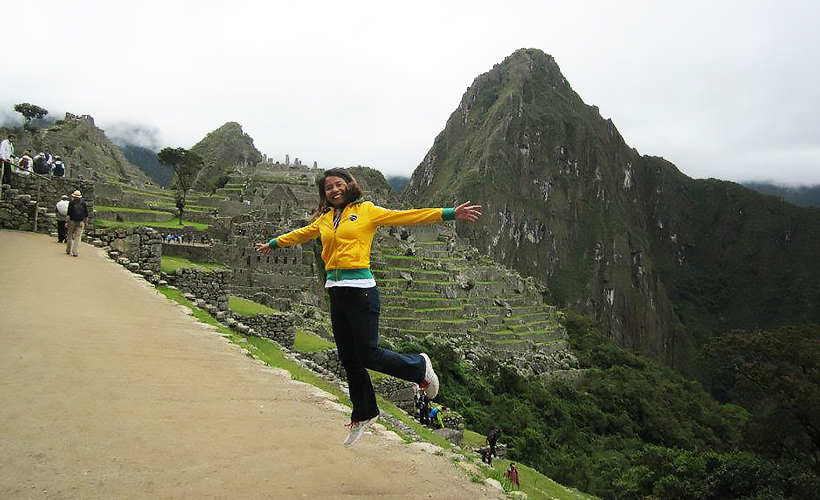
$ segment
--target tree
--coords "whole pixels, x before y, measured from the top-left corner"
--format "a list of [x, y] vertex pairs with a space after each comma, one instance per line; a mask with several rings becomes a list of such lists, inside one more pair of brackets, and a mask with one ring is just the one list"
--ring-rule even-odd
[[820, 325], [783, 326], [774, 332], [760, 330], [752, 332], [730, 331], [706, 346], [707, 359], [719, 382], [723, 385], [729, 400], [751, 411], [752, 419], [747, 426], [746, 439], [751, 449], [777, 459], [799, 460], [813, 467], [815, 473], [820, 474]]
[[48, 114], [47, 110], [36, 105], [28, 103], [21, 103], [14, 106], [14, 110], [22, 114], [25, 121], [24, 128], [29, 129], [31, 128], [31, 121], [41, 119]]
[[158, 153], [158, 157], [161, 163], [172, 168], [174, 172], [175, 196], [175, 203], [179, 213], [179, 224], [183, 225], [183, 216], [187, 195], [204, 163], [202, 159], [197, 153], [181, 148], [174, 148], [166, 147]]

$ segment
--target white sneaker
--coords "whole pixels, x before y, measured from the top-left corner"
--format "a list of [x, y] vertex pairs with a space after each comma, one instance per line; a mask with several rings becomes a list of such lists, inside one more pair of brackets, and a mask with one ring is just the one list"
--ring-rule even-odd
[[420, 386], [427, 396], [431, 399], [435, 398], [439, 390], [439, 380], [432, 366], [431, 360], [425, 352], [420, 355], [425, 359], [426, 365], [424, 380]]
[[361, 437], [367, 428], [378, 419], [378, 415], [370, 419], [365, 421], [355, 422], [351, 422], [349, 432], [346, 438], [343, 442], [344, 447], [348, 447], [353, 446]]

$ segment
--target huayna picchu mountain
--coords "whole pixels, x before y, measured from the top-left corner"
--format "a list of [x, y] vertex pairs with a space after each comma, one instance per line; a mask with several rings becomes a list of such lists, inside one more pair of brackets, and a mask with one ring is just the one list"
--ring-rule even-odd
[[204, 166], [197, 177], [194, 188], [201, 191], [210, 192], [222, 186], [227, 180], [229, 172], [237, 165], [255, 165], [263, 159], [262, 155], [254, 145], [253, 140], [249, 135], [243, 132], [241, 125], [235, 122], [229, 122], [208, 134], [190, 149], [195, 152], [204, 160]]
[[544, 284], [547, 301], [594, 316], [622, 345], [650, 353], [682, 368], [692, 367], [700, 345], [718, 332], [733, 328], [769, 328], [777, 325], [820, 321], [820, 209], [797, 207], [727, 181], [690, 179], [664, 158], [643, 156], [627, 145], [611, 120], [602, 118], [597, 107], [586, 105], [570, 86], [552, 57], [538, 50], [522, 48], [474, 80], [413, 176], [403, 196], [407, 201], [420, 206], [446, 205], [461, 199], [484, 204], [485, 214], [477, 225], [459, 225], [459, 232], [480, 250]]

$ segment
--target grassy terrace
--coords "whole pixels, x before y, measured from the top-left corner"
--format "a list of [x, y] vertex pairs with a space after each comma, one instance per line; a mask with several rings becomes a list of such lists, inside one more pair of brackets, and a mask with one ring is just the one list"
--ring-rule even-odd
[[[151, 214], [159, 212], [162, 213], [168, 213], [168, 211], [163, 210], [143, 209], [127, 208], [102, 205], [95, 205], [94, 209], [98, 211], [113, 212], [136, 213], [151, 213]], [[172, 212], [176, 212], [175, 208]]]
[[192, 228], [203, 232], [209, 228], [208, 224], [185, 221], [181, 224], [177, 216], [171, 220], [164, 222], [155, 221], [145, 222], [121, 222], [106, 220], [98, 218], [94, 218], [94, 228], [120, 228], [143, 227], [147, 226], [155, 228], [164, 228], [179, 229], [183, 227]]
[[280, 311], [244, 298], [234, 296], [230, 296], [229, 301], [229, 307], [232, 312], [244, 316], [253, 316], [261, 314], [271, 314], [282, 313]]
[[193, 262], [182, 257], [170, 256], [162, 256], [161, 263], [161, 271], [167, 273], [171, 273], [179, 269], [183, 269], [190, 268], [208, 271], [215, 270], [223, 270], [228, 268], [220, 264], [210, 263]]

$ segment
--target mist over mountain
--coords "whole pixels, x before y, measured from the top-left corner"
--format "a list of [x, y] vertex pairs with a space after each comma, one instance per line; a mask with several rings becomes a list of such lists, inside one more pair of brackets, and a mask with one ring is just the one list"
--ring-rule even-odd
[[820, 186], [809, 186], [789, 187], [779, 186], [771, 183], [759, 182], [745, 182], [741, 184], [748, 188], [764, 194], [776, 196], [795, 205], [802, 206], [811, 206], [820, 208]]
[[475, 79], [412, 177], [402, 198], [417, 205], [446, 206], [460, 199], [483, 203], [486, 212], [478, 224], [457, 226], [459, 233], [493, 258], [541, 281], [547, 301], [591, 315], [622, 345], [646, 352], [684, 369], [694, 366], [702, 343], [725, 329], [765, 327], [820, 320], [820, 260], [815, 257], [820, 243], [820, 210], [796, 207], [729, 182], [690, 179], [664, 158], [643, 156], [625, 142], [613, 123], [578, 97], [551, 56], [534, 49], [521, 49]]

